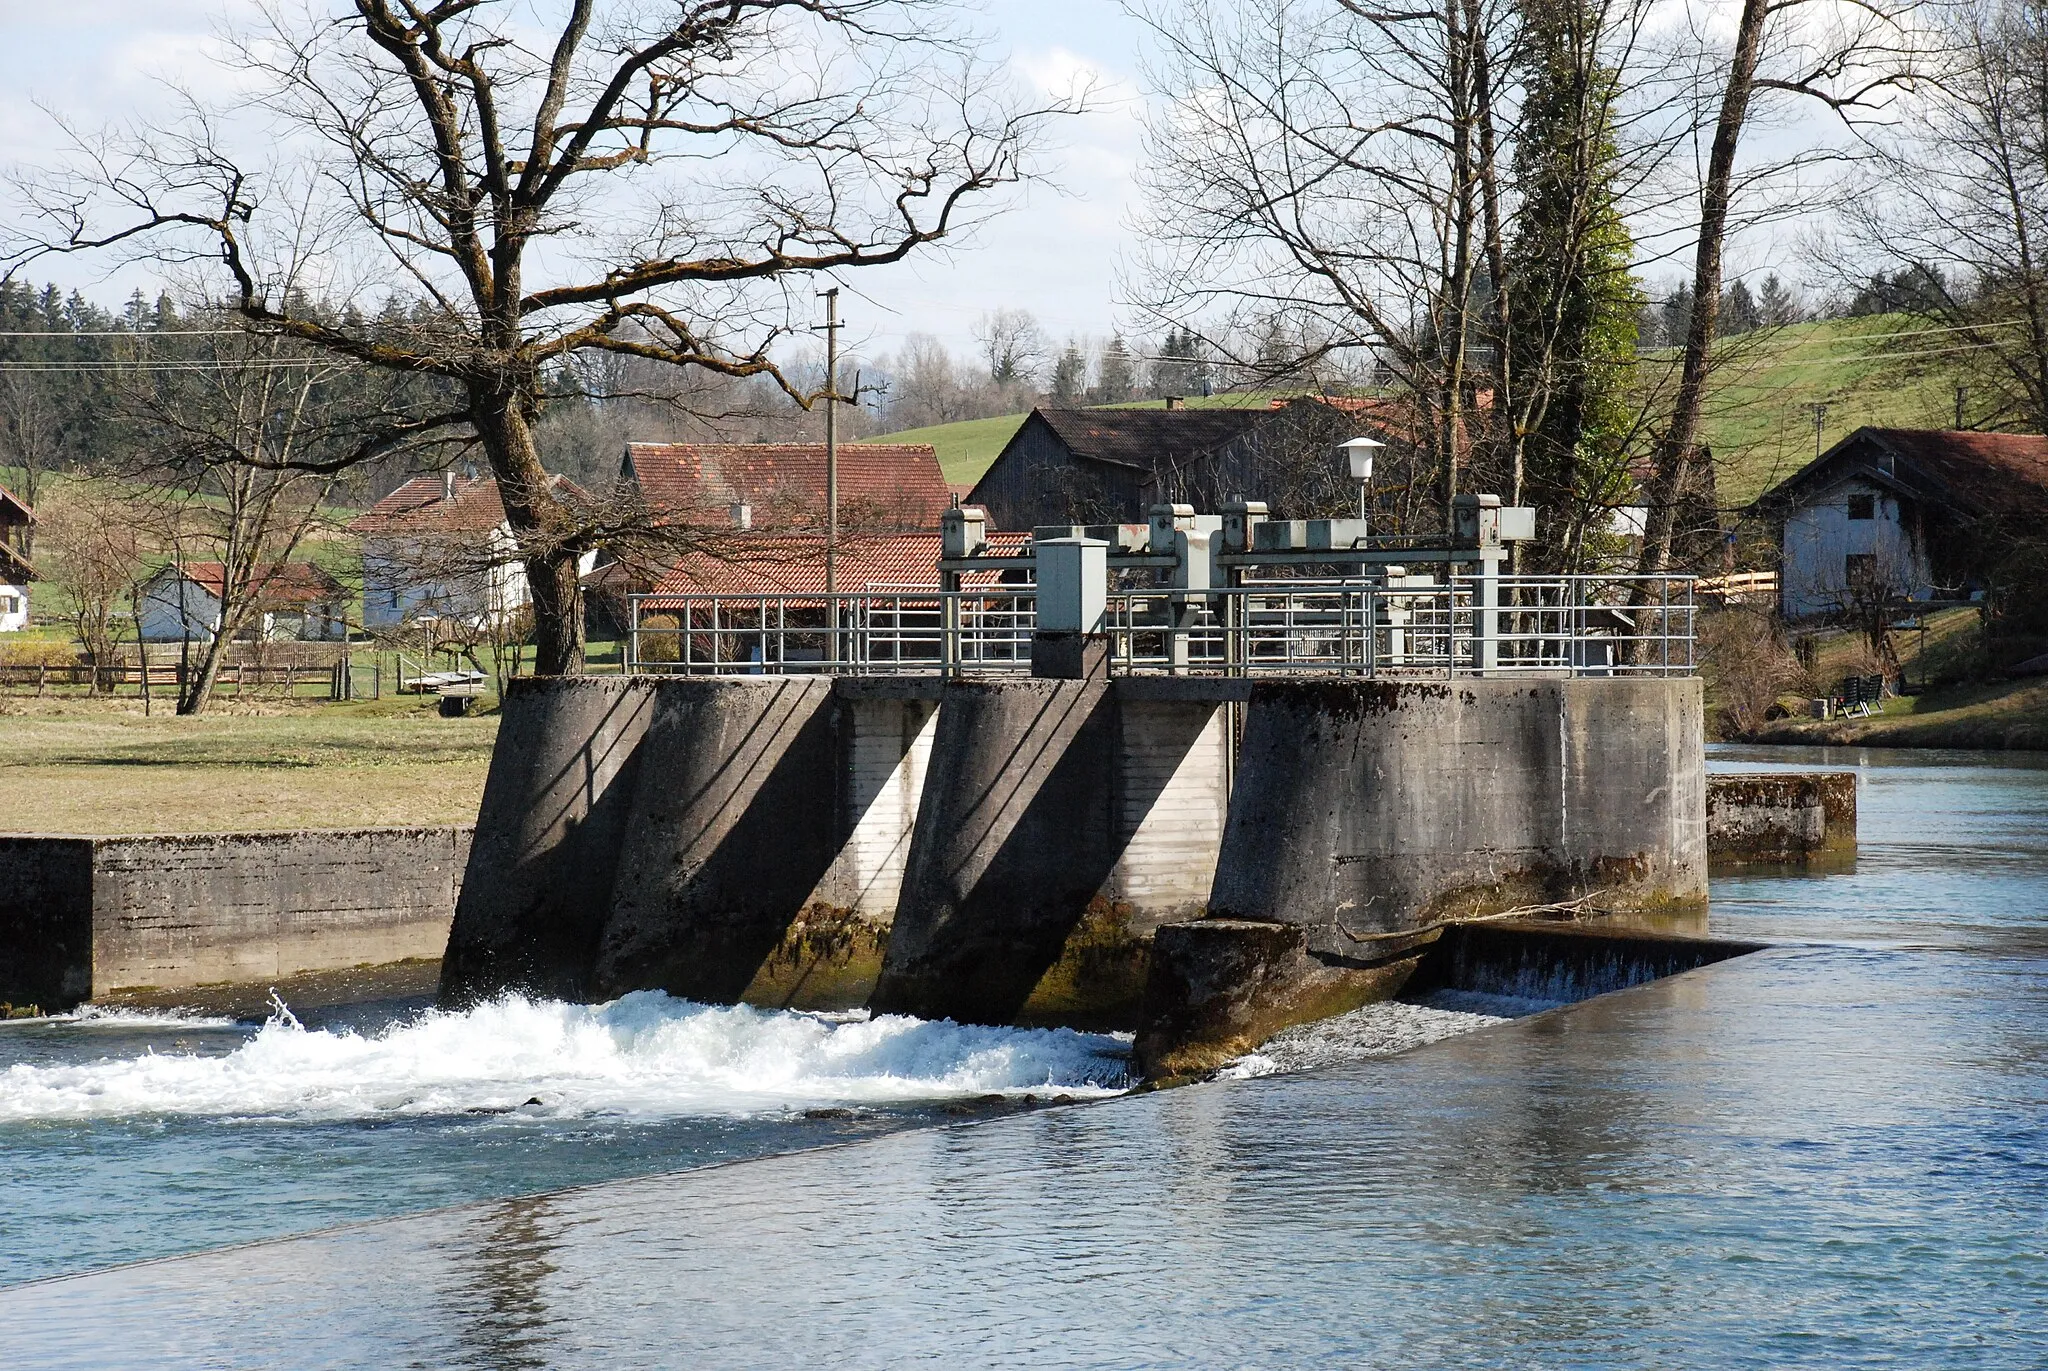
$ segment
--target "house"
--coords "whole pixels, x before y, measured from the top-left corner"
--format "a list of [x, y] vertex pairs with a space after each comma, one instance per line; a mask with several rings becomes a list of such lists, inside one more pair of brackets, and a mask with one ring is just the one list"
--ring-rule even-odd
[[968, 495], [966, 503], [985, 506], [995, 527], [1022, 530], [1046, 524], [1144, 522], [1155, 503], [1183, 502], [1211, 511], [1235, 497], [1265, 500], [1276, 517], [1314, 517], [1351, 512], [1358, 496], [1334, 444], [1363, 434], [1391, 441], [1380, 462], [1389, 485], [1410, 483], [1401, 473], [1417, 454], [1404, 408], [1393, 402], [1359, 398], [1307, 396], [1254, 408], [1188, 408], [1176, 405], [1107, 409], [1035, 409]]
[[[826, 524], [827, 452], [824, 444], [628, 443], [623, 457], [622, 476], [655, 508], [680, 514], [689, 522], [723, 526], [735, 524], [766, 531], [821, 530]], [[867, 534], [934, 530], [953, 499], [932, 446], [924, 444], [848, 443], [838, 447], [838, 500], [840, 529]]]
[[1760, 498], [1750, 511], [1775, 526], [1780, 550], [1780, 611], [1790, 621], [1843, 614], [1860, 598], [1902, 599], [1926, 604], [1979, 598], [1994, 567], [2021, 538], [2039, 538], [2048, 513], [2048, 436], [1861, 427]]
[[[531, 600], [523, 563], [515, 556], [517, 545], [494, 477], [465, 477], [446, 472], [411, 478], [346, 526], [362, 540], [364, 578], [363, 627], [371, 631], [397, 628], [419, 620], [449, 618], [473, 626], [503, 622]], [[577, 490], [565, 477], [553, 476], [550, 487], [561, 493]], [[580, 572], [590, 572], [596, 554], [584, 554]]]
[[[253, 613], [241, 636], [262, 641], [310, 640], [325, 641], [346, 639], [348, 591], [338, 580], [312, 563], [278, 563], [255, 573], [250, 588]], [[187, 562], [167, 564], [144, 582], [137, 600], [138, 633], [144, 642], [206, 641], [220, 630], [227, 569], [220, 562]]]
[[35, 577], [28, 558], [28, 532], [35, 519], [32, 509], [4, 488], [0, 486], [0, 632], [20, 631], [28, 627], [30, 610], [29, 584]]

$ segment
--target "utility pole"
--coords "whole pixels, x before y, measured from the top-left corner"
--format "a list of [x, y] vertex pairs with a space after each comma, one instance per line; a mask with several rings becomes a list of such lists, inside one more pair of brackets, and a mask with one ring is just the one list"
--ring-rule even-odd
[[1957, 431], [1965, 428], [1965, 412], [1969, 391], [1969, 387], [1958, 385], [1955, 390], [1955, 421], [1954, 426]]
[[1820, 456], [1823, 450], [1823, 439], [1825, 419], [1828, 407], [1827, 403], [1815, 403], [1810, 406], [1813, 413], [1813, 420], [1816, 458]]
[[[837, 298], [840, 290], [835, 286], [819, 292], [826, 302], [826, 322], [822, 327], [827, 335], [827, 356], [825, 430], [826, 456], [826, 592], [828, 596], [836, 594], [836, 569], [838, 530], [837, 355], [837, 333], [842, 326], [837, 316]], [[837, 626], [837, 609], [835, 600], [833, 611], [835, 639]]]

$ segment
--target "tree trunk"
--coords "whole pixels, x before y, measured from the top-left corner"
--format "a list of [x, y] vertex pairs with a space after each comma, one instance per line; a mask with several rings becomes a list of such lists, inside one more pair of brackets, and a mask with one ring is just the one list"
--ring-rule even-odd
[[[549, 488], [549, 478], [540, 461], [521, 387], [510, 384], [471, 390], [471, 417], [496, 477], [510, 527], [519, 547], [528, 550], [523, 558], [533, 610], [536, 651], [535, 675], [543, 676], [581, 675], [585, 666], [585, 634], [578, 552], [557, 540], [564, 513]], [[487, 612], [500, 613], [505, 607], [488, 605]]]
[[[1670, 425], [1657, 448], [1639, 574], [1661, 575], [1669, 566], [1677, 506], [1687, 486], [1698, 435], [1721, 290], [1722, 250], [1732, 192], [1735, 157], [1755, 79], [1765, 26], [1770, 10], [1769, 0], [1744, 0], [1729, 75], [1710, 153], [1695, 260], [1694, 299]], [[1637, 604], [1647, 603], [1649, 591], [1639, 584], [1634, 597]]]
[[193, 716], [202, 714], [209, 703], [226, 654], [229, 636], [225, 604], [222, 611], [220, 629], [208, 639], [202, 651], [198, 669], [184, 673], [175, 713], [180, 716]]

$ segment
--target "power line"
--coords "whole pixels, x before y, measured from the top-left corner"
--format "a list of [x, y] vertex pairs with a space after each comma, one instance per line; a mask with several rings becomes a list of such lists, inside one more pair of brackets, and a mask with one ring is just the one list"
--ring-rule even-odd
[[0, 331], [0, 338], [64, 339], [69, 338], [117, 338], [140, 339], [163, 337], [263, 336], [244, 329], [141, 330], [114, 330], [84, 330]]

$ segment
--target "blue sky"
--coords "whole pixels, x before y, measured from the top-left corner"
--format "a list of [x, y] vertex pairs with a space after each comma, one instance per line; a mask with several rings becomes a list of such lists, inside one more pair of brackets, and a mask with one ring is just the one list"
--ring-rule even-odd
[[[1098, 84], [1099, 112], [1064, 122], [1053, 157], [1057, 184], [1028, 189], [1018, 206], [958, 245], [914, 265], [848, 279], [867, 299], [845, 299], [851, 338], [870, 354], [893, 349], [907, 332], [928, 332], [963, 350], [980, 315], [998, 307], [1028, 308], [1054, 338], [1107, 335], [1117, 321], [1113, 300], [1115, 264], [1133, 205], [1132, 175], [1138, 154], [1137, 85], [1141, 28], [1112, 0], [985, 0], [980, 22], [1007, 52], [1018, 81], [1046, 90], [1085, 75]], [[164, 80], [203, 71], [209, 35], [222, 19], [247, 10], [246, 0], [73, 0], [73, 4], [0, 0], [0, 164], [40, 159], [50, 142], [50, 125], [38, 105], [62, 111], [87, 127], [150, 115], [165, 108]], [[111, 304], [125, 295], [135, 281], [82, 263], [60, 263], [39, 271]]]

